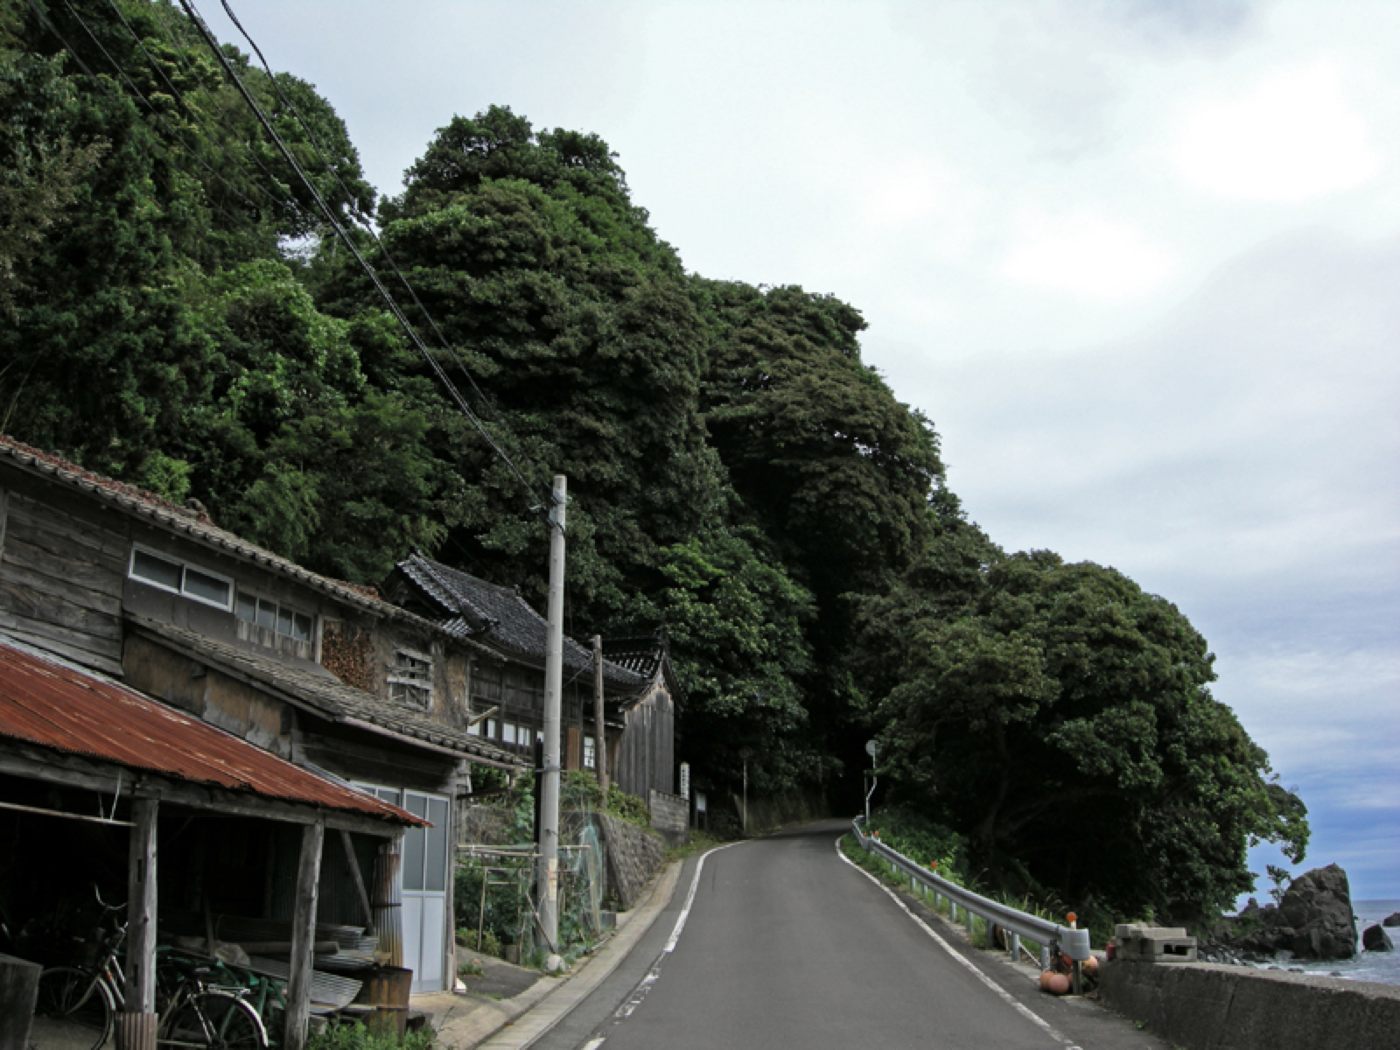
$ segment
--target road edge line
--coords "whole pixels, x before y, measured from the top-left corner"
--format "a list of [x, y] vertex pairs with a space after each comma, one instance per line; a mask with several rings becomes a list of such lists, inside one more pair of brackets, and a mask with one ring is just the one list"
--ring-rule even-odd
[[843, 833], [834, 842], [835, 852], [841, 860], [884, 892], [899, 908], [949, 955], [1021, 1015], [1042, 1029], [1049, 1036], [1065, 1046], [1066, 1050], [1083, 1050], [1079, 1046], [995, 981], [968, 958], [957, 951], [953, 946], [918, 915], [888, 886], [845, 855], [841, 848], [841, 842], [847, 833]]

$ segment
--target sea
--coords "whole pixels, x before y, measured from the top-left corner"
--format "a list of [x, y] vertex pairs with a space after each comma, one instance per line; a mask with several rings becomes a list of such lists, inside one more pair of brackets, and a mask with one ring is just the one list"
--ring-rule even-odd
[[1392, 914], [1400, 911], [1400, 899], [1380, 900], [1353, 900], [1353, 910], [1357, 918], [1357, 940], [1358, 954], [1350, 960], [1330, 961], [1304, 961], [1281, 957], [1272, 965], [1313, 974], [1330, 975], [1348, 979], [1400, 985], [1400, 927], [1385, 928], [1396, 950], [1388, 952], [1365, 952], [1360, 950], [1360, 937], [1363, 930], [1372, 925], [1381, 924], [1382, 920]]

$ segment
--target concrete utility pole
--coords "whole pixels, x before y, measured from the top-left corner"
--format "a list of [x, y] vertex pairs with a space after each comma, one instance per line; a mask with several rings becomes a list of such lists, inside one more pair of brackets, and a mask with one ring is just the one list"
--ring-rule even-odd
[[592, 638], [593, 650], [594, 692], [594, 736], [595, 742], [594, 753], [597, 778], [605, 805], [609, 786], [605, 725], [603, 663], [602, 639], [598, 634]]
[[562, 635], [565, 553], [566, 477], [558, 474], [553, 480], [549, 522], [551, 538], [550, 547], [544, 698], [544, 731], [538, 852], [540, 856], [537, 883], [541, 928], [551, 955], [558, 955], [558, 851], [562, 669]]

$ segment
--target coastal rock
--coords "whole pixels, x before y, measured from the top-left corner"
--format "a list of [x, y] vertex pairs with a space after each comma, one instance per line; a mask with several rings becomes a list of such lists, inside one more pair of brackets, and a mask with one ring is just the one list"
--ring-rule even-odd
[[1259, 906], [1253, 899], [1238, 917], [1228, 922], [1220, 938], [1224, 946], [1252, 957], [1269, 957], [1285, 951], [1300, 959], [1346, 959], [1356, 955], [1356, 936], [1347, 876], [1344, 870], [1334, 864], [1302, 874], [1291, 883], [1278, 906], [1271, 905]]
[[1347, 874], [1339, 865], [1330, 865], [1304, 873], [1290, 884], [1279, 906], [1280, 925], [1292, 930], [1291, 940], [1282, 946], [1292, 951], [1295, 957], [1317, 959], [1344, 959], [1354, 957], [1356, 950], [1356, 935]]
[[1364, 950], [1368, 952], [1388, 952], [1393, 950], [1393, 944], [1389, 936], [1380, 925], [1371, 925], [1364, 930], [1362, 937], [1362, 945]]
[[1382, 921], [1382, 925], [1386, 927], [1395, 927], [1400, 926], [1400, 912], [1395, 912], [1388, 916]]

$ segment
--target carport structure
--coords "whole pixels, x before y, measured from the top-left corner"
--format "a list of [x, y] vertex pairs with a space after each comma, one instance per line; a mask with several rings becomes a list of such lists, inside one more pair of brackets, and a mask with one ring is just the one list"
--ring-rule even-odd
[[[207, 917], [213, 895], [241, 892], [241, 881], [258, 883], [247, 888], [246, 900], [289, 909], [291, 949], [284, 1048], [300, 1050], [307, 1036], [318, 896], [327, 887], [368, 915], [371, 909], [355, 844], [389, 845], [395, 854], [406, 828], [426, 823], [419, 818], [331, 778], [300, 767], [117, 682], [0, 637], [0, 834], [14, 845], [0, 866], [0, 906], [10, 893], [22, 899], [60, 892], [64, 882], [118, 881], [112, 870], [124, 832], [127, 905], [126, 1012], [154, 1016], [156, 937], [162, 852], [180, 880], [166, 889], [199, 894]], [[230, 874], [228, 865], [213, 865], [201, 845], [215, 842], [247, 866]], [[328, 831], [344, 840], [342, 863], [321, 865]]]

